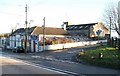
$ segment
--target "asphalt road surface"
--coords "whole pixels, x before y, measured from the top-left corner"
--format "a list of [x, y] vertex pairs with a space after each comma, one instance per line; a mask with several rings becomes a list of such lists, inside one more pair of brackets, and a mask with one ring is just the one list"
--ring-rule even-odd
[[57, 75], [57, 74], [59, 75], [62, 74], [60, 75], [64, 74], [62, 75], [66, 74], [61, 72], [55, 71], [41, 67], [31, 64], [23, 62], [24, 61], [14, 59], [7, 57], [0, 56], [0, 61], [1, 65], [0, 63], [0, 68], [3, 68], [1, 69], [0, 70], [1, 73], [0, 74], [49, 74]]

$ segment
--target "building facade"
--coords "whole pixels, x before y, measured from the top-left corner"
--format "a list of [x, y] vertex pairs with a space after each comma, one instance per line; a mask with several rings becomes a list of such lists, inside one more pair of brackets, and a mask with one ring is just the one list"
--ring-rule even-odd
[[[39, 50], [39, 47], [40, 43], [39, 42], [43, 41], [43, 27], [36, 26], [34, 27], [28, 28], [27, 31], [28, 31], [27, 34], [27, 42], [25, 38], [26, 34], [25, 31], [26, 33], [26, 29], [22, 28], [18, 29], [10, 35], [10, 48], [12, 49], [16, 47], [17, 46], [23, 46], [21, 47], [25, 48], [25, 40], [27, 43], [27, 52], [39, 52], [42, 50]], [[45, 38], [56, 37], [66, 37], [64, 36], [68, 34], [67, 31], [63, 30], [64, 29], [59, 28], [45, 27], [44, 32], [45, 30]]]
[[30, 28], [28, 28], [27, 31], [28, 31], [27, 34], [27, 40], [25, 39], [26, 33], [25, 34], [26, 30], [27, 29], [23, 28], [20, 28], [15, 31], [11, 34], [9, 40], [10, 38], [10, 48], [13, 49], [18, 46], [23, 46], [21, 47], [25, 48], [25, 40], [27, 43], [27, 50], [30, 51], [31, 51], [30, 48], [31, 43], [30, 36], [31, 32], [36, 28], [34, 27]]
[[66, 23], [65, 21], [64, 26], [67, 26], [63, 29], [65, 29], [69, 32], [68, 33], [74, 36], [78, 36], [76, 35], [81, 36], [85, 36], [91, 38], [92, 38], [100, 36], [100, 37], [104, 37], [109, 34], [110, 34], [109, 30], [103, 25], [104, 24], [100, 22], [96, 23], [84, 24], [72, 25], [68, 25], [67, 21]]

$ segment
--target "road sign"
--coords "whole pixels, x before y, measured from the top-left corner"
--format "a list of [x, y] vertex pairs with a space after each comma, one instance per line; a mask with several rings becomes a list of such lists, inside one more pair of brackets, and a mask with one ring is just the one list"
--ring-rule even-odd
[[102, 31], [103, 30], [97, 30], [96, 33], [99, 37], [100, 35]]

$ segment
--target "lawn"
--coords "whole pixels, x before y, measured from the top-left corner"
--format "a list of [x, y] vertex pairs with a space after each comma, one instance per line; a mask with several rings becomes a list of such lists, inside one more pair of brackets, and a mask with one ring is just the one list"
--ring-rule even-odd
[[[77, 58], [84, 61], [86, 63], [88, 63], [94, 65], [105, 67], [117, 69], [119, 69], [120, 63], [119, 56], [120, 58], [120, 53], [118, 52], [118, 48], [114, 48], [106, 45], [100, 45], [102, 46], [98, 46], [97, 48], [91, 50], [87, 50], [82, 52], [80, 52], [77, 54]], [[103, 56], [101, 58], [100, 56], [100, 52]]]

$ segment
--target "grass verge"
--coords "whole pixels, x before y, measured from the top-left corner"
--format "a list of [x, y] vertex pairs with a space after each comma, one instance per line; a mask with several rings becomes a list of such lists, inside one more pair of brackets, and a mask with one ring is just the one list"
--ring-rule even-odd
[[100, 45], [102, 46], [98, 46], [98, 47], [94, 49], [81, 52], [80, 51], [77, 55], [77, 59], [80, 60], [85, 61], [83, 62], [88, 63], [94, 65], [105, 67], [116, 69], [120, 69], [119, 66], [120, 68], [120, 57], [119, 59], [120, 55], [120, 52], [119, 54], [118, 48], [114, 48], [107, 45]]

